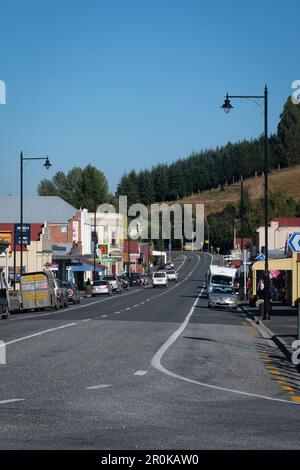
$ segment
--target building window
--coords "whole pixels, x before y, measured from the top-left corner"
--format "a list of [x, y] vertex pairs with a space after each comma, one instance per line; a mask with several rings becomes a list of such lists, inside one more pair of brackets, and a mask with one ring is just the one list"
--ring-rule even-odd
[[112, 235], [111, 245], [114, 246], [116, 245], [116, 231], [115, 233], [113, 230]]

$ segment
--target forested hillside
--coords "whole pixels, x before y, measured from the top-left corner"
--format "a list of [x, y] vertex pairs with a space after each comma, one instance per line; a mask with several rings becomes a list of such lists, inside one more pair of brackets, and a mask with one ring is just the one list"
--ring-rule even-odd
[[[116, 196], [127, 194], [129, 203], [141, 202], [148, 205], [154, 202], [180, 199], [215, 187], [234, 184], [242, 176], [247, 178], [262, 174], [264, 166], [264, 141], [261, 137], [254, 140], [228, 144], [211, 150], [206, 150], [191, 155], [186, 158], [178, 160], [170, 164], [160, 164], [148, 169], [137, 172], [133, 170], [123, 176], [118, 184]], [[289, 97], [280, 116], [277, 133], [269, 137], [270, 169], [284, 168], [295, 164], [300, 163], [300, 105], [294, 105]]]

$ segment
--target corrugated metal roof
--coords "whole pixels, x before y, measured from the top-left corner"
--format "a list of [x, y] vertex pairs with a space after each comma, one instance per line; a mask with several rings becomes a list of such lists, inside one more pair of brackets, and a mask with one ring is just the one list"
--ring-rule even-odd
[[[46, 221], [50, 223], [66, 223], [78, 210], [57, 196], [26, 196], [23, 200], [23, 223], [42, 223]], [[20, 197], [12, 196], [0, 196], [0, 223], [16, 223], [20, 222]]]

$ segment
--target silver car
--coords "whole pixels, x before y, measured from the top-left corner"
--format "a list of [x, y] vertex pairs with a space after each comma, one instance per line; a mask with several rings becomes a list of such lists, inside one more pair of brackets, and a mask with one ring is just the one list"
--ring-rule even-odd
[[109, 282], [105, 280], [96, 280], [93, 282], [92, 289], [92, 294], [91, 292], [92, 297], [96, 297], [94, 296], [99, 295], [105, 294], [110, 295], [112, 294], [112, 288]]
[[112, 289], [112, 291], [116, 292], [120, 294], [122, 291], [122, 285], [120, 281], [117, 276], [113, 275], [107, 275], [103, 277], [103, 278], [104, 281], [108, 281]]
[[238, 306], [238, 298], [235, 292], [234, 288], [227, 286], [214, 286], [212, 290], [208, 295], [208, 308], [217, 307], [227, 307], [235, 310]]

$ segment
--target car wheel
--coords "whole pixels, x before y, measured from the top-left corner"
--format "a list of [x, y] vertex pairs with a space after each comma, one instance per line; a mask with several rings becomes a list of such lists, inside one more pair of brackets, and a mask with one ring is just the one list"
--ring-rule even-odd
[[90, 295], [93, 297], [95, 297], [95, 294]]

